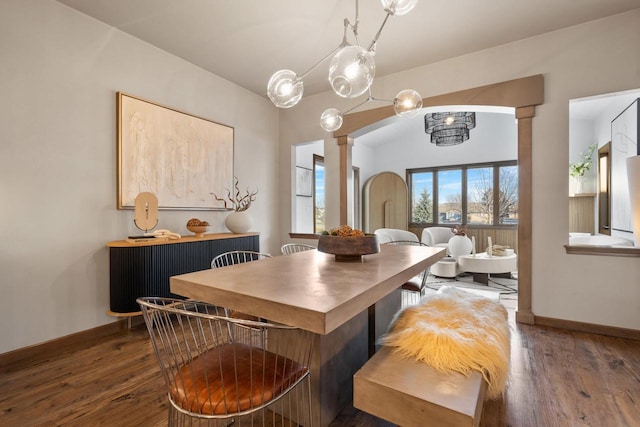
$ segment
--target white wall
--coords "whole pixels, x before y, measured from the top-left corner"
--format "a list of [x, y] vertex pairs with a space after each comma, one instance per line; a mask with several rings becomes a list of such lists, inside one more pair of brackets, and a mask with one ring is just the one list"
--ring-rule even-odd
[[[352, 150], [352, 160], [353, 166], [358, 167], [360, 175], [359, 190], [360, 212], [351, 212], [352, 218], [350, 223], [355, 225], [357, 228], [361, 228], [363, 223], [363, 199], [362, 195], [364, 186], [369, 178], [380, 171], [375, 171], [375, 161], [376, 157], [374, 148], [361, 144], [354, 143]], [[352, 217], [359, 213], [357, 220]]]
[[[249, 211], [254, 219], [253, 230], [261, 232], [261, 249], [272, 252], [279, 251], [278, 134], [278, 112], [269, 101], [188, 63], [52, 0], [3, 0], [0, 4], [0, 92], [0, 279], [3, 308], [0, 312], [0, 353], [38, 343], [114, 321], [106, 315], [109, 305], [109, 279], [107, 242], [140, 232], [133, 226], [133, 210], [116, 210], [116, 91], [122, 91], [227, 125], [235, 127], [235, 172], [242, 186], [259, 187], [258, 197]], [[159, 227], [187, 234], [185, 223], [194, 215], [212, 223], [212, 232], [224, 231], [224, 212], [161, 211]]]
[[[537, 109], [533, 122], [532, 241], [532, 307], [535, 315], [640, 330], [640, 263], [637, 258], [567, 255], [563, 245], [568, 244], [568, 188], [567, 171], [569, 159], [569, 100], [599, 94], [637, 88], [640, 76], [640, 14], [638, 10], [558, 31], [376, 79], [373, 88], [373, 96], [390, 100], [398, 90], [408, 87], [415, 89], [423, 96], [432, 96], [542, 73], [545, 79], [545, 103]], [[347, 109], [351, 106], [328, 92], [303, 99], [296, 108], [280, 112], [281, 144], [281, 162], [286, 164], [292, 143], [322, 138], [323, 134], [317, 122], [322, 111], [330, 106]], [[283, 234], [291, 221], [283, 215], [281, 225]], [[283, 194], [289, 195], [286, 185], [281, 188]]]

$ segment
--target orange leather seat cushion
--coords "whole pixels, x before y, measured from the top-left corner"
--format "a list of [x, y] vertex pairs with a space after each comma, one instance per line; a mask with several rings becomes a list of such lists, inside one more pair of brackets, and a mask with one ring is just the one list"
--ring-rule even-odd
[[401, 287], [402, 289], [411, 291], [420, 292], [421, 290], [421, 281], [412, 279], [404, 283]]
[[240, 343], [231, 343], [216, 347], [197, 357], [182, 367], [170, 387], [170, 394], [173, 402], [189, 412], [212, 415], [221, 415], [240, 412], [270, 401], [282, 394], [286, 389], [309, 370], [303, 365], [270, 352], [250, 347]]

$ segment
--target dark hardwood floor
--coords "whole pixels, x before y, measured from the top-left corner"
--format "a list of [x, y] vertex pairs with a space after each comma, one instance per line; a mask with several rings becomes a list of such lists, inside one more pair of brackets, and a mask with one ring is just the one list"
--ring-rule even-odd
[[[512, 331], [511, 377], [504, 399], [485, 403], [480, 425], [484, 427], [503, 426], [525, 427], [582, 426], [640, 426], [640, 341], [629, 340], [543, 327], [514, 324], [511, 310]], [[144, 325], [139, 324], [127, 331], [93, 342], [84, 342], [70, 348], [59, 349], [55, 354], [45, 354], [0, 367], [0, 426], [166, 426], [167, 403], [163, 384]], [[348, 406], [333, 423], [331, 427], [356, 426], [386, 427], [392, 425]]]

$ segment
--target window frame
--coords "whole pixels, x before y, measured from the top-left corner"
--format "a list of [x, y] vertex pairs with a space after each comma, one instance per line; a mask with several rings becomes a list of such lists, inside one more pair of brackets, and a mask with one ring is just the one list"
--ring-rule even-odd
[[[313, 230], [315, 235], [319, 233], [316, 220], [317, 216], [317, 208], [318, 210], [316, 196], [317, 192], [316, 173], [317, 165], [321, 165], [324, 169], [324, 156], [319, 155], [317, 154], [313, 154]], [[325, 175], [325, 183], [326, 181], [326, 173]], [[326, 221], [324, 225], [326, 229]]]
[[[477, 163], [415, 168], [406, 169], [406, 180], [409, 191], [408, 221], [409, 227], [452, 226], [459, 223], [453, 223], [443, 224], [438, 222], [439, 215], [438, 172], [450, 170], [461, 170], [461, 192], [461, 201], [462, 211], [460, 224], [464, 226], [471, 226], [475, 228], [517, 228], [519, 224], [505, 224], [499, 222], [499, 200], [500, 168], [514, 166], [518, 167], [518, 160], [506, 160], [508, 161], [485, 162]], [[479, 168], [493, 168], [493, 188], [499, 191], [493, 191], [493, 201], [494, 205], [493, 222], [490, 224], [474, 223], [468, 224], [468, 202], [467, 173], [468, 169], [476, 169]], [[432, 222], [428, 223], [421, 223], [413, 222], [413, 185], [412, 180], [413, 174], [431, 172], [433, 176], [432, 200], [433, 204]]]

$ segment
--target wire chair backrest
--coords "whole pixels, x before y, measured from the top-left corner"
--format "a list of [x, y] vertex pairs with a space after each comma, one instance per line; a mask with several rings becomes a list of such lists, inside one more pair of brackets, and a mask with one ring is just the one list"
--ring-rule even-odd
[[[263, 409], [279, 400], [309, 375], [309, 366], [313, 341], [311, 333], [297, 328], [270, 322], [245, 320], [227, 317], [224, 308], [201, 302], [155, 297], [137, 298], [167, 387], [170, 403], [178, 412], [199, 418], [222, 419], [249, 414]], [[311, 417], [298, 407], [293, 417]], [[291, 399], [283, 399], [282, 405], [292, 405]]]
[[[427, 281], [430, 269], [428, 266], [420, 275], [420, 279], [419, 283], [415, 286], [412, 282], [408, 282], [403, 285], [403, 289], [413, 292], [418, 294], [418, 299], [409, 299], [409, 301], [415, 302], [419, 301], [419, 297], [423, 294]], [[392, 241], [385, 242], [381, 245], [394, 245], [417, 246], [429, 246], [421, 241], [407, 240], [394, 240]]]
[[316, 249], [316, 247], [310, 245], [298, 243], [288, 243], [290, 244], [285, 244], [281, 247], [281, 251], [283, 255], [286, 255], [299, 252]]
[[271, 255], [254, 251], [229, 251], [231, 252], [226, 252], [214, 257], [211, 263], [211, 268], [218, 268], [237, 264], [242, 263], [255, 261], [266, 258], [270, 258]]

